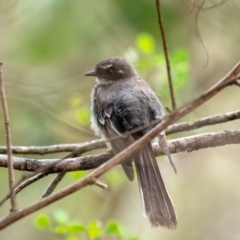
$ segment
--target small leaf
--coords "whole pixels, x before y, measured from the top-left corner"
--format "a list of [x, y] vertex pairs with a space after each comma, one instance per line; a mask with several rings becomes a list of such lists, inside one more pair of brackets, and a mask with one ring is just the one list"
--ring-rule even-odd
[[105, 229], [105, 233], [108, 234], [113, 234], [122, 236], [123, 232], [123, 230], [119, 224], [118, 222], [114, 221], [109, 221], [106, 225]]
[[139, 49], [143, 52], [149, 54], [154, 52], [155, 48], [155, 41], [151, 34], [147, 33], [142, 33], [138, 35], [136, 39], [136, 43]]
[[73, 222], [69, 224], [68, 223], [67, 228], [69, 233], [75, 234], [79, 233], [87, 231], [86, 230], [86, 229], [82, 224], [75, 222]]
[[50, 222], [50, 218], [45, 214], [40, 214], [40, 216], [39, 214], [35, 220], [35, 226], [39, 228], [44, 229], [49, 228], [51, 224]]
[[54, 217], [57, 222], [61, 224], [64, 224], [68, 222], [69, 220], [69, 216], [66, 211], [60, 210], [61, 209], [57, 210], [54, 212]]
[[74, 171], [76, 172], [72, 172], [68, 173], [71, 178], [71, 179], [76, 180], [77, 180], [85, 176], [87, 173], [86, 171]]
[[102, 236], [102, 232], [101, 225], [99, 222], [95, 221], [94, 221], [90, 223], [88, 227], [88, 234], [90, 239], [94, 239], [99, 237]]
[[77, 108], [79, 109], [75, 110], [75, 116], [76, 118], [80, 123], [87, 124], [90, 122], [90, 109], [86, 107], [80, 107], [82, 108]]

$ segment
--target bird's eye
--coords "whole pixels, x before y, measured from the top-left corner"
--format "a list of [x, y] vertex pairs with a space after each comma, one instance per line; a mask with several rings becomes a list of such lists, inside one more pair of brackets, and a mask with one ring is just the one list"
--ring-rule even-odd
[[110, 68], [107, 69], [107, 74], [112, 74], [114, 70], [111, 66]]

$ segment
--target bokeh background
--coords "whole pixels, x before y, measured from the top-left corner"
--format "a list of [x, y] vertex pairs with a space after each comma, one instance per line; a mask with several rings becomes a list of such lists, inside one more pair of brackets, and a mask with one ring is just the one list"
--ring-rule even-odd
[[[39, 146], [52, 144], [85, 142], [96, 138], [90, 129], [90, 93], [94, 83], [94, 79], [84, 77], [84, 73], [94, 67], [96, 63], [110, 56], [122, 56], [133, 62], [140, 74], [156, 92], [165, 106], [171, 106], [166, 80], [162, 51], [162, 47], [154, 1], [144, 0], [99, 1], [29, 0], [0, 0], [0, 60], [3, 64], [4, 78], [9, 109], [13, 145]], [[178, 175], [174, 174], [167, 160], [163, 157], [158, 159], [160, 168], [178, 213], [179, 225], [175, 232], [161, 228], [151, 229], [147, 219], [142, 217], [137, 182], [129, 183], [120, 168], [117, 167], [100, 179], [110, 185], [105, 191], [93, 186], [84, 189], [66, 198], [31, 215], [0, 232], [0, 239], [66, 239], [66, 235], [54, 232], [54, 217], [58, 215], [68, 221], [79, 221], [86, 227], [93, 221], [100, 221], [103, 225], [110, 220], [117, 221], [128, 236], [137, 236], [131, 239], [182, 239], [186, 240], [223, 239], [240, 239], [240, 177], [239, 144], [218, 148], [207, 149], [191, 153], [181, 153], [173, 156], [178, 169]], [[230, 70], [240, 58], [239, 44], [240, 40], [240, 0], [230, 0], [218, 7], [200, 12], [196, 21], [197, 11], [191, 5], [192, 1], [171, 1], [163, 0], [161, 5], [172, 64], [174, 83], [176, 90], [177, 102], [179, 106], [200, 95]], [[236, 110], [240, 107], [239, 87], [229, 87], [182, 120], [191, 120], [210, 115]], [[52, 177], [49, 176], [27, 188], [18, 195], [19, 204], [22, 208], [40, 199], [41, 194]], [[239, 120], [237, 121], [170, 136], [171, 138], [221, 130], [239, 128]], [[36, 225], [36, 219], [41, 214], [47, 215], [51, 221], [50, 230], [41, 230]], [[6, 169], [0, 169], [0, 190], [1, 199], [8, 191], [8, 186]], [[67, 175], [58, 188], [59, 189], [75, 181], [83, 173], [73, 173]], [[0, 146], [5, 144], [3, 121], [0, 125]], [[7, 202], [0, 210], [1, 217], [7, 214], [10, 208]], [[206, 49], [208, 58], [196, 34], [197, 28]], [[205, 1], [204, 7], [211, 6], [220, 1]], [[16, 172], [16, 179], [22, 178], [23, 173]], [[86, 239], [84, 235], [79, 234], [77, 239]], [[57, 154], [48, 157], [63, 157]]]

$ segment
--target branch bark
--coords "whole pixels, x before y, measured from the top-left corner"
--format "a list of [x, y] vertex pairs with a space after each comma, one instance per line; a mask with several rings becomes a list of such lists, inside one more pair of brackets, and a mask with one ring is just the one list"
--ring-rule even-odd
[[[55, 163], [53, 166], [48, 169], [46, 174], [58, 173], [65, 172], [94, 169], [106, 162], [114, 156], [111, 152], [107, 152], [102, 154], [86, 156], [65, 159], [61, 161], [58, 159], [44, 159], [40, 160], [18, 157], [13, 157], [14, 167], [16, 170], [33, 172], [51, 165]], [[212, 147], [216, 147], [223, 146], [229, 144], [240, 144], [240, 130], [233, 130], [231, 131], [223, 131], [211, 133], [206, 133], [188, 137], [180, 138], [174, 140], [168, 141], [168, 146], [171, 154], [182, 152], [190, 152]], [[153, 144], [153, 148], [156, 156], [160, 156], [164, 155], [164, 154], [159, 147], [158, 144]], [[7, 167], [7, 159], [6, 155], [0, 155], [0, 167]]]
[[155, 0], [156, 7], [158, 20], [160, 31], [162, 38], [163, 48], [165, 59], [167, 72], [168, 78], [168, 82], [170, 93], [172, 105], [172, 110], [174, 110], [177, 108], [176, 101], [174, 93], [174, 89], [172, 81], [171, 71], [171, 67], [169, 57], [167, 44], [166, 37], [164, 29], [162, 14], [161, 13], [160, 0]]

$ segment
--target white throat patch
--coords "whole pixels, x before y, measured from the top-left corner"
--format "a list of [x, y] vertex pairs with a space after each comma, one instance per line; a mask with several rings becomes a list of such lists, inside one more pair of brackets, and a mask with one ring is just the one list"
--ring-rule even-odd
[[115, 82], [113, 81], [104, 79], [100, 78], [102, 79], [96, 77], [96, 83], [102, 85], [109, 85], [113, 83]]

